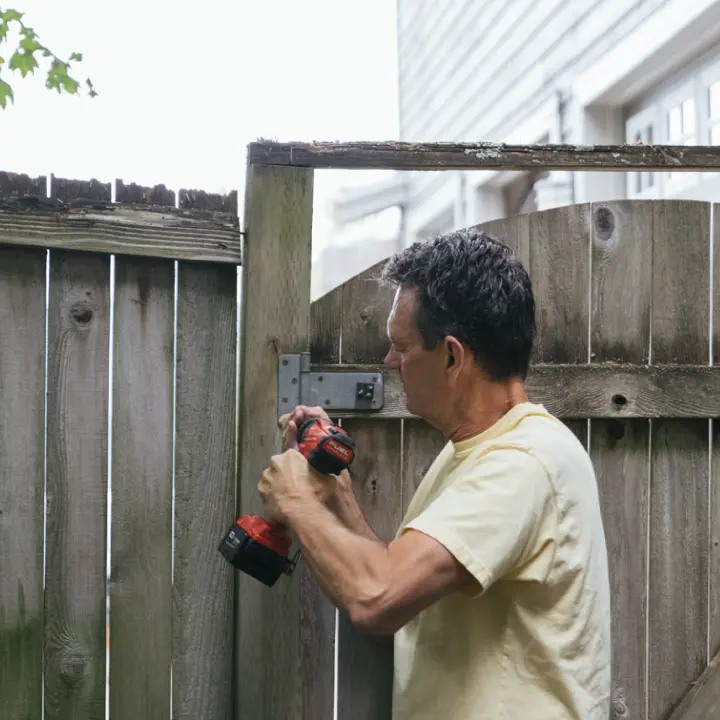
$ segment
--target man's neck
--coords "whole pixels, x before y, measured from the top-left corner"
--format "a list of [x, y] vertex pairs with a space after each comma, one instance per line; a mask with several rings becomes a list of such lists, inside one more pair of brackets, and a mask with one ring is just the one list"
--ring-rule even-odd
[[461, 400], [455, 417], [449, 422], [443, 434], [452, 442], [460, 442], [480, 434], [491, 427], [515, 406], [528, 401], [523, 382], [518, 379], [512, 379], [505, 382], [482, 382]]

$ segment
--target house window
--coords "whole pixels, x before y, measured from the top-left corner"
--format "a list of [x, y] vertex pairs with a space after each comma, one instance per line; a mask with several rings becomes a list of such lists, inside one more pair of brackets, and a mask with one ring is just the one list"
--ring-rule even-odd
[[711, 83], [707, 89], [708, 117], [708, 140], [709, 144], [714, 145], [720, 144], [720, 80]]
[[[626, 123], [626, 141], [633, 144], [641, 143], [647, 145], [659, 142], [658, 137], [656, 112], [652, 107], [638, 113], [628, 119]], [[657, 178], [655, 172], [628, 172], [626, 180], [628, 197], [633, 198], [657, 197]]]
[[[669, 105], [665, 111], [665, 137], [664, 144], [673, 145], [691, 145], [696, 144], [698, 133], [696, 103], [694, 96], [690, 95]], [[666, 172], [667, 189], [671, 191], [687, 187], [697, 182], [697, 178], [692, 173]]]
[[[653, 172], [646, 172], [644, 173], [634, 173], [634, 179], [635, 193], [638, 195], [642, 194], [646, 189], [653, 187], [655, 181]], [[653, 124], [648, 122], [645, 126], [635, 131], [634, 144], [641, 144], [651, 145], [653, 142]]]

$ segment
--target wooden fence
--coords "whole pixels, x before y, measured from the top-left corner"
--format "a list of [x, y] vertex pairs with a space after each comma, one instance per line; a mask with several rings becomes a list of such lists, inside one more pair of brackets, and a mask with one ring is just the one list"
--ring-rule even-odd
[[[237, 512], [261, 512], [256, 480], [280, 441], [276, 420], [278, 354], [311, 350], [313, 364], [331, 371], [353, 365], [377, 368], [386, 351], [385, 325], [391, 294], [375, 283], [376, 266], [311, 304], [309, 299], [313, 169], [253, 164], [249, 168], [243, 243], [230, 200], [187, 194], [186, 203], [154, 201], [146, 188], [129, 204], [118, 185], [113, 196], [89, 197], [91, 185], [62, 200], [41, 190], [0, 201], [0, 311], [0, 718], [37, 720], [44, 717], [80, 720], [104, 717], [107, 702], [112, 720], [164, 717], [210, 720], [242, 719], [377, 720], [391, 717], [392, 641], [361, 635], [321, 594], [304, 564], [272, 589], [233, 573], [217, 552], [217, 542]], [[482, 227], [513, 245], [530, 270], [538, 305], [538, 340], [528, 385], [530, 396], [566, 421], [589, 448], [598, 476], [610, 556], [613, 603], [613, 718], [704, 717], [694, 699], [718, 682], [710, 662], [720, 648], [720, 560], [717, 417], [720, 407], [718, 288], [718, 206], [688, 201], [625, 201], [598, 205], [579, 205], [501, 220]], [[421, 476], [445, 441], [407, 410], [396, 375], [385, 372], [386, 402], [381, 412], [337, 414], [361, 449], [353, 472], [358, 498], [374, 530], [390, 539]], [[242, 261], [243, 301], [238, 319], [237, 266]], [[110, 626], [109, 667], [105, 662], [107, 598]]]
[[[45, 180], [0, 175], [0, 719], [37, 720], [44, 718], [87, 720], [106, 717], [133, 719], [168, 718], [231, 720], [233, 711], [234, 576], [215, 548], [235, 513], [237, 282], [240, 237], [234, 199], [184, 191], [178, 200], [165, 189], [117, 185], [113, 204], [109, 185], [55, 180], [49, 198]], [[107, 599], [109, 603], [109, 674], [106, 665]], [[212, 257], [217, 236], [226, 244]]]

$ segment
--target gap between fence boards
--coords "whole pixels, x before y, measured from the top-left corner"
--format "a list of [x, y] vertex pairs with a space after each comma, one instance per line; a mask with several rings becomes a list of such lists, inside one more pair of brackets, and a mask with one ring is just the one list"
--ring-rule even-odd
[[[542, 404], [550, 412], [563, 419], [632, 418], [706, 418], [720, 416], [720, 366], [690, 365], [645, 365], [608, 363], [583, 365], [565, 364], [538, 364], [531, 367], [526, 382], [526, 388], [530, 401]], [[338, 365], [312, 364], [312, 373], [361, 372], [382, 374], [384, 383], [384, 407], [376, 411], [352, 410], [333, 410], [333, 417], [341, 418], [360, 417], [384, 419], [414, 418], [407, 410], [405, 394], [398, 373], [376, 365]]]

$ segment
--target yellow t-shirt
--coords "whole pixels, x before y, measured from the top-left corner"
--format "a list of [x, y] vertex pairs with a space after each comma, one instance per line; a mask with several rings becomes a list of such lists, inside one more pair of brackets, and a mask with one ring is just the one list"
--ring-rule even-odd
[[456, 592], [426, 609], [395, 634], [393, 720], [608, 720], [610, 703], [610, 597], [606, 547], [595, 477], [588, 454], [571, 431], [539, 405], [526, 403], [513, 407], [503, 418], [478, 436], [458, 443], [448, 443], [425, 475], [410, 504], [397, 536], [411, 527], [441, 542], [482, 585], [481, 593]]

